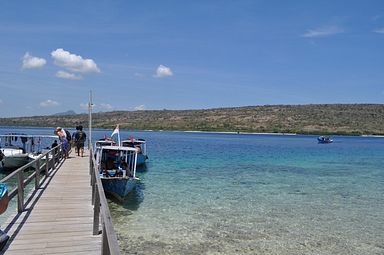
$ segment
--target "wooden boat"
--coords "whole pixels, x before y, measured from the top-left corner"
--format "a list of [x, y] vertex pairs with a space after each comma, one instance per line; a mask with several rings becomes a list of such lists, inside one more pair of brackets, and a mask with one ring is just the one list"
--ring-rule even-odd
[[32, 160], [36, 158], [36, 156], [42, 153], [41, 143], [44, 138], [58, 139], [58, 136], [34, 135], [28, 135], [24, 134], [10, 133], [12, 134], [0, 135], [0, 166], [2, 169], [11, 170], [16, 169], [26, 164]]
[[0, 166], [4, 169], [15, 169], [20, 167], [28, 163], [29, 159], [27, 151], [27, 148], [30, 142], [27, 135], [23, 134], [11, 133], [12, 134], [0, 135], [0, 152], [1, 150], [0, 161], [1, 161]]
[[143, 139], [136, 139], [132, 138], [130, 139], [129, 139], [121, 141], [122, 145], [122, 146], [136, 148], [137, 150], [138, 155], [137, 156], [137, 166], [140, 166], [144, 164], [148, 158], [147, 153], [146, 141]]
[[317, 139], [319, 144], [320, 143], [325, 144], [332, 143], [333, 141], [330, 136], [319, 136]]
[[0, 150], [2, 155], [0, 156], [1, 160], [0, 166], [5, 169], [15, 169], [20, 167], [28, 163], [29, 161], [28, 153], [24, 153], [24, 151], [18, 147], [14, 146], [6, 146], [8, 147], [0, 148]]
[[137, 151], [135, 148], [120, 146], [110, 146], [101, 146], [96, 155], [96, 161], [103, 187], [105, 192], [121, 200], [131, 192], [135, 189], [136, 185], [140, 180], [136, 177], [136, 173]]

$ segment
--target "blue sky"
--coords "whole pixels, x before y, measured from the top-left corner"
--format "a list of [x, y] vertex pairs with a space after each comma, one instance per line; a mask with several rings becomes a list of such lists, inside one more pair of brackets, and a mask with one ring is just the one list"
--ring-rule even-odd
[[329, 103], [384, 103], [384, 1], [259, 1], [255, 0], [223, 1], [166, 1], [33, 1], [1, 0], [0, 8], [0, 117], [44, 115], [73, 110], [77, 113], [85, 112], [90, 89], [94, 95], [95, 111], [158, 109], [198, 109], [255, 105]]

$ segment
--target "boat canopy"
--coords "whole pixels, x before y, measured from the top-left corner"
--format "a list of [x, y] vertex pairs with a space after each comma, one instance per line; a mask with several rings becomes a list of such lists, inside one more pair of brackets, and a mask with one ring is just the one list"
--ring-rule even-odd
[[147, 142], [143, 139], [124, 139], [126, 140], [122, 140], [121, 143], [130, 143], [143, 144]]
[[109, 150], [124, 151], [129, 151], [136, 152], [136, 149], [132, 147], [118, 146], [104, 146], [100, 149], [105, 150]]
[[133, 171], [133, 177], [137, 176], [136, 175], [137, 157], [137, 151], [136, 149], [131, 147], [117, 146], [102, 146], [96, 153], [96, 159], [98, 170], [101, 171], [102, 169], [101, 163], [108, 160], [108, 158], [112, 159], [116, 164], [114, 168], [118, 166], [121, 162], [123, 158], [131, 171]]
[[34, 138], [53, 138], [58, 139], [59, 137], [55, 135], [34, 135], [18, 134], [13, 133], [11, 134], [0, 135], [0, 139], [2, 137], [17, 137]]

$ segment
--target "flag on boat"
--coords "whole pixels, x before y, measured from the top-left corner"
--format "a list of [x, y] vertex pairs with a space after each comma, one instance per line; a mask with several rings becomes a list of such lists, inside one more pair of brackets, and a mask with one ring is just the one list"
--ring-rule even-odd
[[117, 125], [112, 134], [111, 137], [116, 134], [118, 135], [118, 146], [122, 145], [121, 144], [119, 130], [119, 125]]
[[111, 135], [111, 137], [116, 134], [119, 134], [119, 126], [118, 124]]

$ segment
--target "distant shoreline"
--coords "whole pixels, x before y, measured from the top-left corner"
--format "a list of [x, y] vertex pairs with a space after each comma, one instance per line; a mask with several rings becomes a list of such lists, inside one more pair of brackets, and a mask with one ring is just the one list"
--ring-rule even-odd
[[[219, 131], [211, 131], [189, 130], [159, 130], [145, 129], [141, 130], [131, 129], [120, 129], [120, 130], [136, 132], [172, 132], [191, 133], [195, 133], [218, 134], [232, 134], [237, 135], [235, 134], [248, 135], [261, 135], [284, 136], [291, 136], [304, 135], [319, 136], [324, 134], [314, 133], [305, 133], [307, 134], [299, 133], [284, 133], [276, 132], [278, 133], [264, 132], [266, 133], [258, 132], [251, 132]], [[360, 135], [344, 134], [327, 134], [330, 136], [342, 136], [361, 137], [365, 137], [384, 138], [384, 135], [368, 135], [364, 134]], [[32, 129], [37, 128], [48, 129], [55, 128], [53, 127], [30, 126], [18, 126], [12, 125], [14, 126], [0, 126], [0, 128], [19, 128]], [[112, 133], [112, 129], [100, 128], [91, 128], [94, 130], [110, 130]], [[71, 129], [75, 129], [75, 127], [65, 127], [63, 128]]]
[[[294, 136], [298, 134], [294, 133], [269, 133], [251, 132], [241, 132], [225, 131], [219, 132], [221, 131], [197, 131], [190, 130], [186, 131], [175, 131], [178, 132], [195, 133], [210, 133], [227, 134], [238, 134], [255, 135], [272, 135], [285, 136], [283, 135], [290, 136]], [[315, 135], [317, 134], [312, 134]]]
[[[159, 130], [197, 132], [208, 132], [250, 134], [288, 135], [299, 134], [359, 136], [365, 135], [384, 136], [384, 104], [311, 104], [309, 105], [274, 105], [219, 108], [192, 110], [165, 110], [119, 111], [93, 113], [92, 126], [96, 128], [114, 129], [118, 123], [121, 129], [134, 130]], [[81, 123], [85, 128], [89, 120], [87, 113], [63, 116], [44, 116], [0, 118], [0, 126], [13, 126], [74, 127]]]

